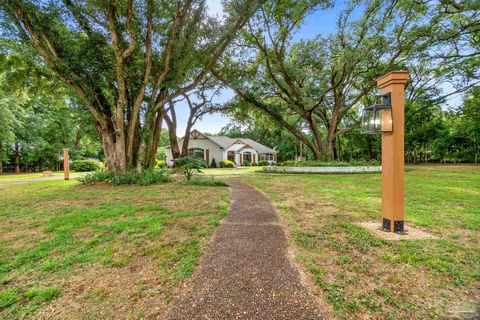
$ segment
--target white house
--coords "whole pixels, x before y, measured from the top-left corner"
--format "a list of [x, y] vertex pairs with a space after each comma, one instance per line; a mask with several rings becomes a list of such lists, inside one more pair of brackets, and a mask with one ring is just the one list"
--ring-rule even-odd
[[[274, 150], [250, 139], [238, 138], [232, 138], [225, 136], [207, 135], [202, 133], [197, 130], [193, 130], [190, 134], [188, 155], [204, 158], [210, 167], [211, 163], [214, 158], [217, 165], [223, 160], [228, 160], [232, 161], [237, 165], [242, 165], [247, 160], [251, 163], [256, 163], [262, 160], [268, 161], [270, 163], [275, 163], [277, 159], [277, 151]], [[173, 166], [173, 158], [169, 147], [166, 151], [166, 162], [168, 166]], [[183, 143], [183, 137], [178, 141], [180, 148]]]

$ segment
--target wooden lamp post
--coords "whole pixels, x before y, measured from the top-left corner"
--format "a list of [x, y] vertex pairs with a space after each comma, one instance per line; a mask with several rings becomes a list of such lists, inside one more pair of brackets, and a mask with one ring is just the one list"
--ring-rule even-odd
[[364, 133], [382, 133], [382, 227], [383, 231], [404, 233], [404, 99], [405, 85], [408, 79], [408, 72], [404, 71], [393, 71], [384, 75], [377, 80], [377, 85], [381, 90], [383, 100], [381, 104], [370, 106], [365, 108], [363, 114], [362, 125]]
[[64, 170], [64, 178], [65, 180], [69, 180], [69, 150], [68, 148], [64, 148], [63, 151]]

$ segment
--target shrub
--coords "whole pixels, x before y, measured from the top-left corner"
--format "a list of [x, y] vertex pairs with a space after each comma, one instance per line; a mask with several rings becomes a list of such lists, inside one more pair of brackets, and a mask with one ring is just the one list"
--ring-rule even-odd
[[84, 184], [93, 184], [101, 182], [113, 184], [117, 185], [126, 184], [135, 184], [144, 186], [156, 183], [165, 183], [171, 181], [171, 177], [170, 170], [166, 169], [160, 170], [148, 170], [140, 172], [135, 172], [131, 171], [124, 174], [116, 174], [109, 172], [104, 172], [98, 171], [94, 173], [88, 174], [79, 180]]
[[101, 169], [100, 165], [97, 161], [89, 160], [74, 160], [70, 166], [72, 170], [79, 172], [95, 171]]
[[249, 160], [244, 160], [242, 165], [245, 166], [250, 166], [251, 164]]
[[215, 159], [213, 158], [210, 165], [211, 168], [217, 168], [217, 165]]
[[224, 161], [220, 161], [219, 164], [220, 168], [233, 168], [235, 165], [235, 163], [229, 160], [222, 160]]
[[155, 168], [166, 168], [167, 166], [166, 162], [163, 160], [156, 160], [156, 163]]
[[269, 162], [265, 160], [261, 160], [258, 162], [258, 166], [268, 166], [269, 164]]
[[188, 182], [189, 185], [203, 186], [214, 187], [227, 187], [230, 186], [226, 183], [220, 180], [210, 179], [200, 179], [196, 178], [189, 181]]
[[181, 170], [188, 181], [190, 180], [192, 176], [196, 173], [200, 173], [202, 168], [206, 168], [206, 163], [203, 159], [195, 157], [185, 156], [187, 157], [182, 157], [175, 160], [174, 161], [177, 166], [178, 166], [178, 170]]

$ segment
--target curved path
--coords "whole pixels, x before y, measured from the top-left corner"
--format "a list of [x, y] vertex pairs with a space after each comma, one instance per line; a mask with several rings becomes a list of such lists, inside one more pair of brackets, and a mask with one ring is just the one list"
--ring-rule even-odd
[[289, 261], [287, 250], [287, 240], [282, 227], [278, 222], [278, 216], [271, 202], [260, 192], [248, 185], [237, 181], [229, 181], [232, 188], [232, 201], [230, 213], [216, 231], [213, 238], [201, 259], [193, 277], [177, 298], [173, 301], [168, 314], [168, 319], [311, 319], [322, 319], [316, 300], [308, 292], [301, 282], [299, 273]]

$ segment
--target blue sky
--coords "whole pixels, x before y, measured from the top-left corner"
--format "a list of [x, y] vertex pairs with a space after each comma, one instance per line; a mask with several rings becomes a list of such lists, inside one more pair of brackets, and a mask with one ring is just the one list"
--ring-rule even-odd
[[[294, 40], [312, 38], [319, 34], [328, 34], [335, 31], [338, 13], [345, 5], [345, 1], [336, 1], [334, 7], [324, 10], [318, 11], [308, 16], [303, 23], [300, 29], [294, 36]], [[213, 133], [218, 133], [224, 126], [230, 122], [229, 118], [220, 114], [207, 115], [201, 120], [197, 121], [195, 128], [202, 132]], [[185, 131], [185, 127], [188, 116], [188, 106], [179, 104], [176, 109], [177, 113], [177, 136], [183, 136]], [[220, 0], [207, 0], [209, 13], [211, 15], [217, 15], [221, 16], [223, 11]], [[213, 102], [220, 103], [225, 102], [233, 97], [233, 93], [229, 90], [223, 90], [219, 96], [214, 98]], [[463, 95], [459, 94], [451, 97], [446, 103], [451, 106], [457, 106], [461, 104]], [[446, 85], [443, 89], [447, 92], [451, 91], [451, 86]]]

